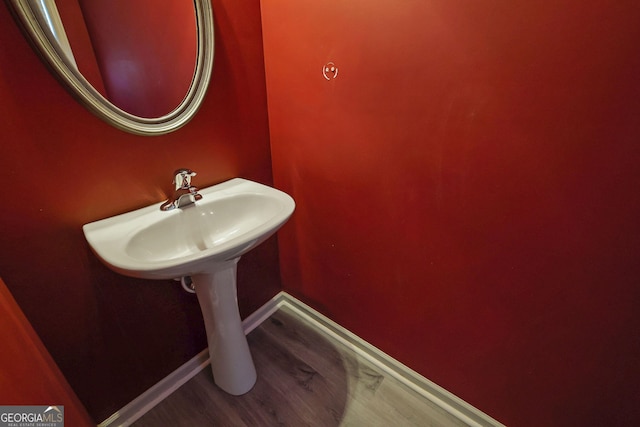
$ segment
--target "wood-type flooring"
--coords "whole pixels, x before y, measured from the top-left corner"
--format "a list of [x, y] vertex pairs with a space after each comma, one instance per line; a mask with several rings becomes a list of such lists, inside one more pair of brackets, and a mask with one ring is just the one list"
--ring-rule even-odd
[[217, 388], [213, 381], [210, 368], [206, 368], [165, 399], [132, 425], [136, 427], [198, 427], [202, 426], [233, 427], [309, 426], [318, 427], [426, 426], [443, 427], [466, 425], [392, 377], [386, 375], [351, 349], [318, 330], [285, 306], [278, 310], [247, 336], [258, 374], [257, 383], [251, 391], [241, 396], [231, 396]]

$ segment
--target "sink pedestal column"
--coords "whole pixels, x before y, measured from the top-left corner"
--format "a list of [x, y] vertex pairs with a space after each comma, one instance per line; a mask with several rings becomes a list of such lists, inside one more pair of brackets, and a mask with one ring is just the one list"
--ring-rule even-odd
[[240, 395], [249, 391], [255, 384], [257, 377], [256, 371], [243, 329], [238, 308], [236, 281], [237, 263], [240, 257], [230, 261], [219, 264], [208, 273], [193, 275], [192, 279], [203, 315], [207, 337], [211, 364], [214, 381], [221, 389], [233, 395]]

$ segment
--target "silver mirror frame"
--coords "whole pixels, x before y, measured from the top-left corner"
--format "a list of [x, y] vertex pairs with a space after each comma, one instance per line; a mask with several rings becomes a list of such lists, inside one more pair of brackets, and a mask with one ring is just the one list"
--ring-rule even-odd
[[205, 96], [212, 73], [214, 53], [214, 28], [212, 8], [210, 0], [194, 0], [198, 37], [197, 59], [193, 79], [185, 98], [172, 112], [157, 118], [145, 118], [133, 115], [117, 107], [96, 90], [77, 69], [65, 53], [49, 29], [39, 21], [30, 0], [7, 0], [15, 17], [22, 27], [28, 39], [53, 73], [78, 101], [94, 114], [108, 123], [124, 131], [140, 135], [161, 135], [177, 130], [186, 124], [197, 112]]

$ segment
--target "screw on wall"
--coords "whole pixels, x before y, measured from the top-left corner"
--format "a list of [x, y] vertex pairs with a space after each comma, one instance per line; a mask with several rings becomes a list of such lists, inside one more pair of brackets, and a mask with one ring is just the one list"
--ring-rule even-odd
[[323, 66], [322, 72], [325, 79], [328, 80], [334, 79], [337, 77], [338, 73], [338, 69], [336, 65], [332, 62], [329, 62]]

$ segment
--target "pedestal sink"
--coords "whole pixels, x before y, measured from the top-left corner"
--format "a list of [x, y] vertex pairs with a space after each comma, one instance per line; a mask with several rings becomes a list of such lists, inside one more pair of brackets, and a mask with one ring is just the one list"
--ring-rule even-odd
[[233, 395], [245, 394], [256, 382], [256, 372], [243, 330], [237, 304], [236, 269], [240, 257], [275, 233], [290, 217], [295, 207], [293, 199], [284, 192], [239, 177], [201, 190], [202, 199], [187, 207], [170, 211], [161, 211], [159, 203], [134, 211], [84, 225], [83, 232], [94, 253], [112, 270], [127, 276], [149, 279], [168, 279], [191, 276], [204, 319], [214, 380], [220, 388]]

